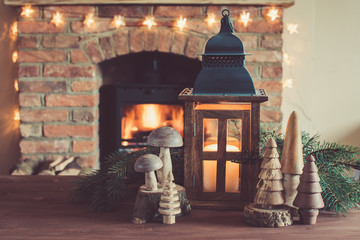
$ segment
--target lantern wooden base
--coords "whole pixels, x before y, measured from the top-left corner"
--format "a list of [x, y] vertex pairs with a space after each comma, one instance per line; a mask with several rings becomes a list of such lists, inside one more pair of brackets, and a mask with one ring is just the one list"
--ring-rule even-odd
[[291, 215], [289, 210], [285, 208], [283, 209], [261, 209], [257, 208], [252, 204], [249, 205], [244, 208], [244, 217], [246, 222], [252, 225], [263, 227], [280, 227], [289, 226], [293, 223]]
[[[161, 194], [162, 196], [163, 189], [161, 188], [155, 191], [147, 191], [145, 185], [143, 185], [139, 188], [134, 208], [132, 222], [136, 224], [143, 224], [151, 221], [160, 215], [158, 212], [159, 205]], [[177, 184], [174, 189], [176, 189], [178, 193], [180, 203], [181, 213], [176, 216], [186, 215], [190, 214], [191, 209], [189, 200], [187, 199], [186, 194], [185, 188]]]

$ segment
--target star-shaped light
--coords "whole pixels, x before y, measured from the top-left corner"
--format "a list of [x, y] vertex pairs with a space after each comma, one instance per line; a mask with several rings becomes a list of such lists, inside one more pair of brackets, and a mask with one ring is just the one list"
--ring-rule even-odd
[[155, 18], [152, 16], [147, 16], [143, 22], [143, 25], [146, 25], [150, 31], [151, 27], [152, 29], [152, 26], [156, 26], [158, 24], [155, 22]]
[[86, 15], [84, 20], [83, 23], [85, 25], [89, 28], [93, 27], [95, 23], [94, 15], [95, 14], [91, 13]]
[[16, 78], [14, 82], [14, 87], [15, 91], [19, 91], [19, 88], [18, 81]]
[[291, 35], [295, 33], [297, 34], [298, 32], [297, 27], [298, 29], [298, 24], [288, 23], [287, 25], [287, 29]]
[[15, 23], [14, 21], [10, 28], [10, 37], [12, 40], [16, 40], [18, 32], [17, 28], [18, 24], [16, 20]]
[[20, 119], [20, 114], [19, 110], [15, 110], [14, 115], [14, 119], [15, 121], [19, 121]]
[[123, 16], [117, 15], [115, 15], [111, 23], [113, 27], [118, 28], [122, 26], [123, 26], [127, 25], [125, 24], [125, 20]]
[[247, 26], [250, 21], [252, 21], [252, 19], [250, 19], [250, 12], [248, 12], [242, 11], [241, 16], [240, 14], [239, 22], [245, 27]]
[[177, 23], [177, 25], [180, 30], [180, 31], [184, 31], [183, 30], [186, 24], [186, 20], [188, 19], [182, 17], [181, 15], [179, 19], [178, 18], [176, 25]]
[[270, 8], [267, 14], [267, 15], [270, 19], [271, 21], [275, 21], [276, 19], [280, 17], [279, 14], [279, 9], [274, 7]]
[[283, 88], [292, 88], [293, 86], [293, 79], [291, 78], [289, 78], [287, 79], [282, 82], [283, 86]]
[[18, 52], [16, 51], [14, 51], [12, 55], [12, 59], [13, 63], [16, 63], [18, 58]]
[[283, 59], [286, 64], [289, 65], [291, 64], [291, 59], [289, 55], [287, 54], [289, 53], [283, 53]]
[[64, 24], [64, 21], [63, 14], [61, 14], [57, 11], [58, 12], [54, 13], [52, 18], [50, 22], [54, 24], [56, 27], [60, 26]]
[[33, 17], [32, 16], [34, 13], [34, 9], [30, 6], [32, 5], [27, 5], [23, 7], [22, 6], [22, 10], [20, 15], [27, 18]]
[[206, 18], [205, 21], [207, 22], [208, 26], [211, 26], [216, 23], [216, 17], [214, 13], [209, 13]]

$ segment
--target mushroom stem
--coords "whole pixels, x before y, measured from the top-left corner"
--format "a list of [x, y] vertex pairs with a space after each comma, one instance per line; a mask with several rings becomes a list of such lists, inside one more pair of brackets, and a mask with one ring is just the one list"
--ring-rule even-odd
[[[166, 180], [166, 178], [169, 174], [170, 172], [171, 179], [174, 179], [172, 171], [172, 163], [171, 159], [170, 150], [168, 147], [160, 147], [160, 152], [159, 156], [163, 163], [163, 166], [159, 171], [163, 172], [160, 175], [162, 175], [159, 180], [160, 185], [163, 187], [164, 187]], [[157, 176], [159, 177], [159, 175]]]
[[145, 172], [145, 180], [146, 190], [151, 191], [157, 190], [158, 189], [157, 187], [157, 183], [154, 171], [149, 171], [151, 172]]

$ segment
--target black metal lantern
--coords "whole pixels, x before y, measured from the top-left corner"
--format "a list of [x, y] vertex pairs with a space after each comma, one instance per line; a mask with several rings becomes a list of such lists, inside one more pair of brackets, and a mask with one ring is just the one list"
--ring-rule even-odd
[[252, 201], [255, 192], [260, 163], [258, 147], [260, 124], [260, 103], [268, 100], [264, 90], [255, 90], [252, 78], [244, 66], [245, 56], [243, 42], [233, 34], [233, 30], [228, 10], [223, 10], [220, 33], [208, 40], [205, 48], [205, 52], [202, 56], [202, 69], [197, 78], [193, 88], [186, 88], [179, 95], [179, 100], [185, 101], [184, 124], [184, 183], [188, 198], [192, 201], [192, 205], [205, 205], [211, 202], [210, 206], [225, 207], [229, 206], [241, 208], [246, 202]]

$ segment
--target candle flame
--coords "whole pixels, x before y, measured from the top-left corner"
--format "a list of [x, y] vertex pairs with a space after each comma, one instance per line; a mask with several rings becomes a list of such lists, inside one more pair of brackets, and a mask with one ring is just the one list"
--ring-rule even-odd
[[179, 27], [180, 31], [184, 31], [183, 30], [186, 25], [186, 23], [187, 19], [182, 17], [181, 15], [180, 17], [177, 21], [177, 26]]
[[291, 35], [295, 33], [297, 34], [298, 32], [297, 27], [298, 29], [298, 24], [288, 23], [287, 25], [287, 29]]
[[158, 24], [155, 22], [155, 18], [152, 16], [147, 16], [143, 22], [143, 25], [146, 25], [150, 31], [151, 27], [152, 29], [152, 26], [156, 26]]
[[268, 11], [267, 15], [270, 19], [271, 21], [275, 21], [276, 19], [280, 17], [279, 14], [279, 9], [277, 8], [273, 7]]
[[283, 84], [283, 88], [292, 88], [293, 86], [293, 79], [291, 78], [289, 78], [287, 79], [282, 82]]
[[250, 19], [250, 12], [248, 12], [242, 11], [241, 15], [240, 16], [239, 22], [245, 27], [247, 26], [250, 21], [252, 21], [252, 19]]
[[22, 11], [20, 15], [27, 18], [33, 17], [31, 16], [34, 14], [34, 10], [31, 5], [27, 5], [23, 7], [22, 6]]
[[95, 23], [94, 16], [94, 15], [95, 14], [91, 13], [86, 15], [84, 20], [83, 23], [83, 24], [89, 28], [93, 27]]
[[60, 14], [57, 10], [57, 12], [53, 14], [53, 16], [51, 20], [51, 24], [52, 22], [56, 27], [60, 26], [64, 24], [64, 21], [63, 14]]
[[125, 21], [124, 17], [123, 17], [119, 15], [115, 15], [111, 23], [115, 28], [119, 28], [119, 27], [127, 25], [125, 23]]
[[210, 13], [206, 16], [208, 17], [204, 20], [207, 22], [208, 26], [211, 26], [216, 23], [216, 17], [214, 13]]
[[18, 52], [16, 51], [14, 51], [12, 55], [12, 59], [13, 63], [16, 63], [18, 58]]

